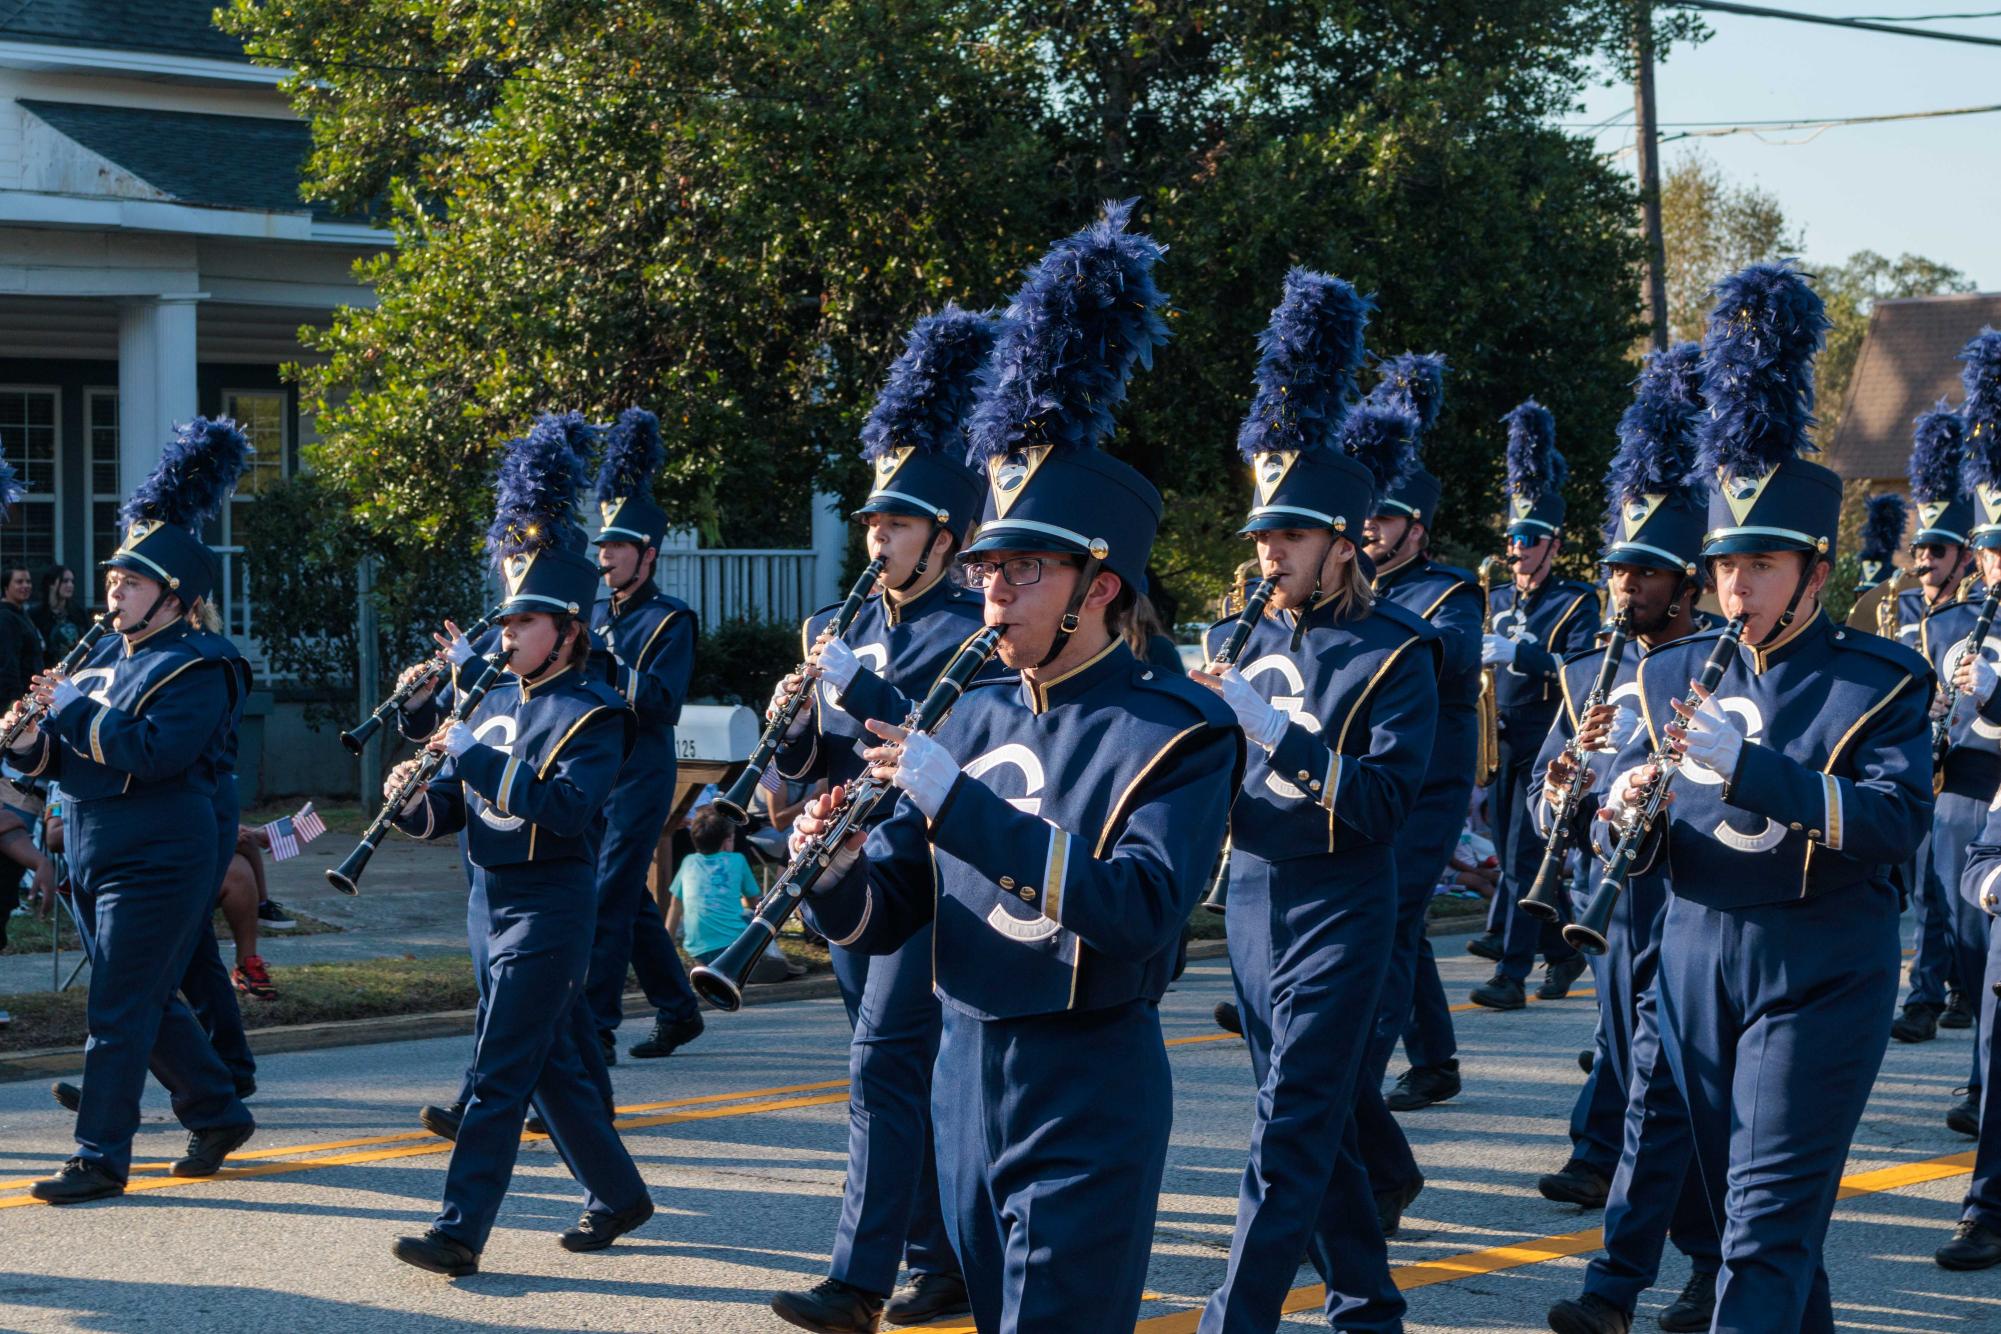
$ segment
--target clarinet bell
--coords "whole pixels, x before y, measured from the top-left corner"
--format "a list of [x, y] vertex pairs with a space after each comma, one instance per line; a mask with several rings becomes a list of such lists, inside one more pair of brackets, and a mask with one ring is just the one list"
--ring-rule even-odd
[[363, 840], [337, 867], [328, 869], [325, 873], [327, 880], [336, 890], [351, 896], [358, 894], [358, 882], [375, 850], [375, 845]]
[[380, 713], [371, 715], [359, 723], [352, 729], [339, 734], [340, 743], [352, 754], [360, 755], [368, 743], [381, 729], [384, 723]]
[[1616, 884], [1602, 882], [1578, 920], [1564, 927], [1561, 934], [1566, 943], [1583, 953], [1594, 957], [1604, 955], [1609, 948], [1608, 934], [1612, 918], [1617, 906], [1620, 890]]
[[1559, 896], [1562, 892], [1562, 854], [1558, 847], [1558, 841], [1553, 839], [1546, 849], [1541, 866], [1529, 892], [1517, 900], [1517, 907], [1538, 921], [1554, 924], [1562, 919]]
[[741, 1007], [743, 987], [752, 970], [775, 938], [769, 925], [759, 916], [725, 950], [707, 965], [701, 965], [691, 970], [689, 977], [691, 988], [712, 1007], [725, 1012], [734, 1012]]

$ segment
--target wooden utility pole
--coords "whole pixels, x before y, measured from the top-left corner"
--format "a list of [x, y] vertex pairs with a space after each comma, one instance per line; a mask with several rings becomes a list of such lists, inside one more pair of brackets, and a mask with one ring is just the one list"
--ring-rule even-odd
[[1654, 82], [1650, 0], [1637, 0], [1634, 38], [1637, 164], [1641, 193], [1646, 275], [1646, 290], [1651, 346], [1658, 352], [1669, 345], [1664, 242], [1661, 213], [1657, 115]]

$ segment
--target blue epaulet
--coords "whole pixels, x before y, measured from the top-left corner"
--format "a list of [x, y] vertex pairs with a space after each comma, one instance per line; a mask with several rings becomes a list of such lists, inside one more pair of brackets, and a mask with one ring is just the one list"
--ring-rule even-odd
[[1372, 614], [1384, 617], [1408, 630], [1420, 640], [1431, 641], [1439, 638], [1439, 632], [1427, 619], [1387, 598], [1378, 598], [1373, 605]]
[[1899, 642], [1869, 632], [1852, 630], [1837, 626], [1833, 638], [1836, 649], [1860, 652], [1886, 661], [1900, 670], [1916, 677], [1929, 677], [1932, 673], [1931, 664], [1915, 650]]

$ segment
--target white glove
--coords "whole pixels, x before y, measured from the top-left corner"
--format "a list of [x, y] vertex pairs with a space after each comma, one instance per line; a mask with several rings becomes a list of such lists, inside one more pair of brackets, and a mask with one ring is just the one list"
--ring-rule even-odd
[[[844, 847], [837, 850], [816, 882], [815, 893], [822, 892], [835, 886], [849, 874], [860, 857], [860, 847], [851, 849]], [[795, 828], [788, 836], [787, 845], [790, 856], [796, 859], [812, 841], [811, 837], [799, 831]]]
[[1634, 775], [1647, 766], [1637, 765], [1616, 776], [1611, 783], [1603, 803], [1604, 807], [1610, 812], [1612, 821], [1616, 823], [1622, 820], [1627, 810], [1624, 795], [1633, 782]]
[[473, 647], [463, 635], [454, 635], [446, 650], [447, 655], [454, 666], [462, 667], [476, 656]]
[[1598, 753], [1612, 754], [1620, 751], [1633, 740], [1640, 727], [1640, 718], [1637, 712], [1622, 704], [1617, 706], [1605, 737], [1597, 749]]
[[465, 722], [456, 722], [448, 729], [444, 741], [444, 748], [447, 754], [455, 758], [460, 756], [478, 740], [474, 732]]
[[54, 687], [50, 709], [51, 716], [60, 715], [66, 708], [85, 697], [84, 693], [66, 677]]
[[1992, 696], [2001, 680], [1994, 667], [1984, 657], [1973, 659], [1971, 665], [1971, 683], [1964, 694], [1973, 700], [1976, 706], [1985, 704]]
[[1482, 637], [1481, 662], [1482, 666], [1503, 665], [1512, 665], [1515, 660], [1518, 649], [1518, 641], [1505, 636], [1489, 633]]
[[844, 642], [838, 639], [831, 639], [820, 649], [819, 664], [823, 679], [831, 683], [837, 694], [843, 693], [854, 679], [861, 667], [860, 660]]
[[[794, 741], [806, 731], [811, 721], [810, 701], [802, 701], [782, 739], [785, 743]], [[767, 722], [773, 721], [786, 702], [787, 692], [784, 679], [775, 686], [764, 716]], [[809, 679], [803, 688], [810, 689], [813, 683]]]
[[1233, 667], [1227, 667], [1220, 675], [1221, 691], [1224, 701], [1232, 710], [1248, 739], [1267, 751], [1273, 749], [1284, 734], [1290, 715], [1270, 703]]
[[1704, 701], [1687, 724], [1686, 759], [1717, 774], [1727, 781], [1732, 778], [1739, 762], [1746, 739], [1735, 719], [1712, 698]]
[[958, 763], [943, 746], [924, 733], [914, 731], [903, 741], [901, 758], [892, 780], [894, 786], [905, 792], [927, 819], [936, 817], [961, 771]]

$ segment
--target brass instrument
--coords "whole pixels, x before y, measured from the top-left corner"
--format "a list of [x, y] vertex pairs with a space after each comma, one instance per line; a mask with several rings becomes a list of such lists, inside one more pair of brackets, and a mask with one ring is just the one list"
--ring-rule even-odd
[[[769, 720], [759, 742], [736, 781], [713, 802], [733, 824], [742, 825], [748, 822], [750, 801], [793, 722], [815, 685], [815, 678], [808, 673], [809, 663], [802, 662], [796, 673], [800, 678], [799, 687], [788, 694]], [[886, 566], [886, 559], [878, 557], [869, 563], [848, 593], [829, 624], [833, 638], [841, 638], [852, 625]]]
[[[1602, 955], [1608, 947], [1606, 931], [1641, 847], [1660, 816], [1673, 779], [1682, 762], [1682, 754], [1670, 747], [1656, 751], [1652, 761], [1658, 770], [1638, 803], [1628, 806], [1615, 827], [1618, 839], [1612, 856], [1607, 860], [1597, 889], [1578, 921], [1562, 928], [1563, 940], [1588, 955]], [[1697, 678], [1702, 694], [1713, 694], [1735, 654], [1745, 626], [1741, 616], [1730, 620], [1707, 658]], [[1684, 701], [1689, 707], [1699, 707], [1702, 696], [1692, 689]]]
[[[1478, 737], [1475, 786], [1484, 787], [1493, 782], [1499, 768], [1498, 707], [1495, 671], [1492, 666], [1484, 666], [1481, 672], [1481, 683], [1476, 706]], [[1490, 556], [1481, 561], [1478, 570], [1478, 581], [1483, 597], [1483, 623], [1491, 630], [1490, 594], [1505, 582], [1505, 562], [1502, 557]]]
[[[1942, 793], [1945, 781], [1945, 763], [1951, 747], [1950, 732], [1951, 716], [1961, 692], [1955, 676], [1943, 681], [1932, 726], [1931, 745], [1934, 796]], [[2001, 584], [1987, 590], [1974, 624], [1963, 644], [1960, 661], [1964, 663], [1967, 655], [1979, 655], [2001, 607]]]
[[[1518, 900], [1517, 906], [1535, 918], [1553, 923], [1561, 919], [1561, 900], [1564, 863], [1571, 844], [1571, 832], [1583, 804], [1589, 761], [1578, 735], [1573, 735], [1565, 746], [1561, 756], [1568, 763], [1572, 776], [1561, 800], [1555, 806], [1541, 864], [1529, 891]], [[1601, 665], [1580, 712], [1580, 735], [1582, 718], [1607, 701], [1631, 632], [1629, 612], [1623, 607], [1616, 613]]]
[[1899, 594], [1906, 589], [1918, 586], [1918, 581], [1906, 571], [1898, 571], [1858, 597], [1845, 618], [1845, 625], [1849, 628], [1874, 634], [1895, 641], [1897, 637], [1897, 603]]
[[[80, 636], [78, 641], [53, 670], [57, 674], [68, 677], [81, 665], [95, 646], [113, 627], [109, 611], [95, 618]], [[32, 726], [37, 725], [47, 712], [47, 708], [35, 700], [32, 694], [23, 698], [17, 705], [18, 712], [12, 725], [0, 731], [0, 753], [10, 750], [19, 743], [20, 737]]]
[[[397, 815], [409, 798], [434, 777], [446, 758], [442, 751], [422, 750], [414, 767], [391, 793], [381, 810], [364, 832], [355, 849], [335, 868], [328, 869], [325, 874], [330, 884], [339, 891], [351, 895], [358, 894], [359, 879]], [[447, 722], [454, 723], [466, 721], [498, 679], [510, 653], [508, 649], [499, 649], [481, 659], [483, 667], [472, 683], [461, 692]]]
[[[714, 1007], [728, 1012], [741, 1008], [743, 986], [758, 961], [835, 858], [847, 837], [863, 830], [879, 805], [896, 793], [892, 783], [864, 775], [850, 786], [824, 833], [805, 842], [758, 904], [751, 920], [739, 937], [709, 964], [695, 967], [688, 975], [693, 989]], [[912, 732], [931, 732], [943, 721], [966, 688], [997, 650], [1004, 628], [987, 626], [963, 645], [920, 702], [913, 706], [903, 725]]]
[[[1267, 604], [1276, 586], [1276, 580], [1265, 578], [1249, 589], [1229, 636], [1209, 665], [1212, 669], [1234, 665], [1254, 628], [1263, 615]], [[1228, 889], [1227, 878], [1228, 850], [1227, 841], [1221, 864], [1209, 891], [1200, 902], [1200, 907], [1222, 914], [1226, 910]]]
[[[440, 683], [447, 673], [447, 659], [440, 653], [420, 664], [424, 669], [401, 683], [361, 721], [352, 728], [339, 734], [340, 743], [352, 754], [360, 755], [366, 745], [397, 711], [417, 694]], [[497, 612], [496, 608], [485, 613], [462, 632], [462, 637], [468, 641], [474, 640], [493, 625]]]

